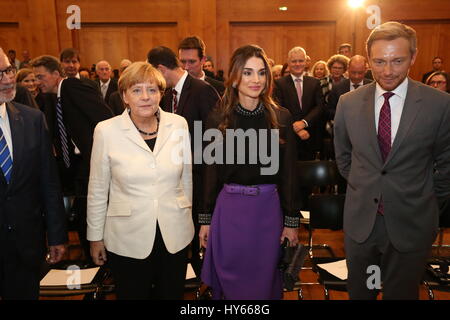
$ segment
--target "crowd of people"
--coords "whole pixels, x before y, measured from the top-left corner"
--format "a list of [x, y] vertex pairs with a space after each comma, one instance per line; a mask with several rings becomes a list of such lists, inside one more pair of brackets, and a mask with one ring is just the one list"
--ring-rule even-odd
[[[348, 183], [344, 226], [350, 297], [354, 299], [373, 299], [377, 292], [364, 289], [367, 265], [378, 264], [383, 269], [384, 298], [417, 299], [419, 281], [436, 232], [439, 208], [447, 204], [450, 193], [450, 109], [449, 78], [439, 57], [433, 58], [433, 71], [424, 75], [423, 84], [408, 78], [407, 74], [417, 55], [415, 32], [407, 26], [392, 21], [374, 29], [367, 42], [367, 57], [353, 54], [351, 44], [341, 44], [336, 55], [313, 64], [304, 47], [296, 46], [289, 51], [285, 65], [276, 65], [258, 45], [245, 45], [233, 51], [226, 78], [222, 72], [215, 73], [213, 60], [207, 56], [205, 43], [197, 36], [187, 37], [180, 42], [177, 53], [164, 45], [149, 49], [146, 62], [121, 61], [115, 73], [108, 61], [101, 60], [91, 69], [81, 67], [80, 53], [74, 48], [63, 49], [59, 58], [44, 55], [31, 59], [27, 50], [19, 62], [13, 49], [6, 53], [0, 50], [0, 112], [4, 163], [0, 185], [6, 198], [24, 207], [22, 216], [11, 218], [11, 205], [5, 202], [0, 217], [0, 295], [3, 299], [38, 298], [37, 266], [43, 257], [43, 243], [30, 254], [30, 262], [23, 265], [21, 248], [12, 245], [19, 236], [41, 243], [45, 224], [37, 222], [39, 234], [28, 229], [41, 213], [45, 216], [51, 263], [62, 260], [67, 239], [62, 196], [72, 196], [78, 217], [78, 233], [86, 258], [96, 265], [108, 265], [113, 272], [118, 299], [182, 299], [187, 261], [191, 262], [197, 276], [211, 288], [215, 299], [281, 299], [283, 290], [278, 264], [281, 243], [287, 238], [291, 247], [297, 245], [300, 220], [298, 202], [306, 206], [308, 192], [297, 187], [296, 162], [318, 159], [335, 160]], [[252, 156], [262, 151], [277, 155], [277, 170], [270, 174], [264, 173], [268, 166], [266, 159]], [[20, 139], [14, 119], [21, 117], [34, 139]], [[214, 150], [213, 155], [226, 161], [207, 162], [203, 157], [205, 150]], [[239, 142], [240, 132], [255, 133], [253, 141], [249, 136]], [[205, 142], [204, 133], [211, 130], [219, 133]], [[19, 152], [26, 152], [28, 161], [21, 160]], [[206, 249], [203, 261], [200, 248]], [[12, 281], [22, 277], [28, 281]]]

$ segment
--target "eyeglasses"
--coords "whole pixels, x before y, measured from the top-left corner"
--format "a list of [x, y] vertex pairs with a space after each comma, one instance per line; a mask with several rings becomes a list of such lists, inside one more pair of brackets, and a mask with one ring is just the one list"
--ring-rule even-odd
[[9, 67], [3, 70], [0, 70], [0, 81], [2, 81], [5, 74], [10, 77], [14, 76], [16, 74], [16, 70], [13, 66], [9, 66]]
[[434, 85], [441, 86], [439, 85], [446, 84], [446, 81], [430, 81], [429, 84], [433, 86]]

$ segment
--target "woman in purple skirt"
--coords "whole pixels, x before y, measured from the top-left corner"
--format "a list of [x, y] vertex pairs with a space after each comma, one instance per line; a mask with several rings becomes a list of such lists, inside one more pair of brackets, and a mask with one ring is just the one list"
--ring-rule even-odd
[[214, 299], [282, 299], [281, 275], [277, 267], [280, 256], [280, 245], [284, 238], [288, 238], [291, 246], [298, 244], [298, 234], [299, 216], [294, 206], [295, 188], [295, 171], [296, 147], [295, 134], [292, 127], [293, 120], [288, 110], [276, 105], [271, 96], [273, 82], [267, 58], [262, 48], [255, 45], [246, 45], [236, 50], [231, 59], [226, 91], [218, 110], [212, 112], [206, 128], [205, 136], [212, 136], [211, 143], [205, 147], [203, 155], [206, 162], [204, 188], [204, 213], [199, 216], [201, 245], [206, 248], [201, 277], [204, 283], [212, 288]]

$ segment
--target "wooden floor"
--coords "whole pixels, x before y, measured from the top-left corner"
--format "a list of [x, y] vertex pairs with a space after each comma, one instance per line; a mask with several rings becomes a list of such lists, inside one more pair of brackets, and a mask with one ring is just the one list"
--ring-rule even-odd
[[[325, 243], [330, 245], [337, 256], [344, 256], [344, 252], [343, 235], [342, 231], [316, 230], [314, 233], [314, 243]], [[325, 300], [323, 287], [319, 284], [306, 284], [302, 286], [303, 300]], [[300, 275], [301, 283], [317, 283], [317, 275], [311, 270], [301, 270]], [[65, 297], [41, 297], [42, 300], [81, 300], [85, 298], [84, 294]], [[348, 295], [346, 292], [334, 291], [330, 291], [330, 300], [348, 300]], [[435, 300], [450, 300], [450, 292], [446, 292], [434, 290]], [[284, 300], [298, 300], [297, 292], [284, 292]], [[307, 230], [302, 227], [300, 230], [300, 238], [302, 243], [307, 243], [308, 234]], [[420, 291], [420, 300], [429, 300], [427, 292], [423, 284]], [[80, 252], [78, 249], [70, 250], [70, 259], [80, 259]], [[443, 244], [450, 244], [450, 230], [444, 232]], [[76, 233], [70, 233], [70, 244], [77, 244], [78, 240]], [[192, 291], [185, 294], [185, 300], [195, 300], [195, 293]], [[439, 253], [444, 256], [450, 256], [450, 248], [442, 248]], [[315, 250], [315, 256], [326, 256], [328, 253], [323, 250]], [[116, 300], [115, 294], [106, 294], [105, 299], [110, 300]], [[306, 267], [309, 263], [308, 258], [305, 263]], [[432, 254], [437, 254], [435, 248]]]

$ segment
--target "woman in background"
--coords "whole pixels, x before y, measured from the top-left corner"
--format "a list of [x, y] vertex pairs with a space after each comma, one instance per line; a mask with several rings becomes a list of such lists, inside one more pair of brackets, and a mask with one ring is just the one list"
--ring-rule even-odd
[[311, 70], [312, 74], [312, 76], [320, 80], [321, 79], [328, 76], [329, 75], [329, 71], [326, 62], [322, 60], [318, 60], [313, 66]]
[[450, 93], [450, 78], [448, 74], [448, 73], [441, 71], [435, 71], [437, 72], [433, 72], [428, 78], [427, 77], [426, 84], [445, 92]]

